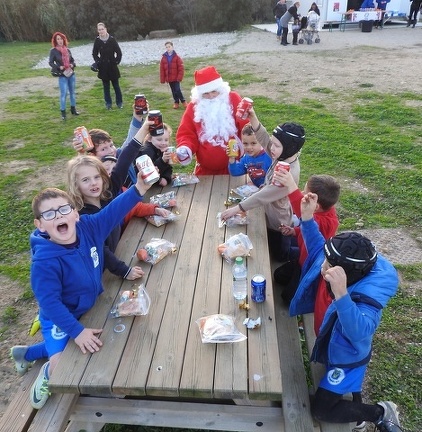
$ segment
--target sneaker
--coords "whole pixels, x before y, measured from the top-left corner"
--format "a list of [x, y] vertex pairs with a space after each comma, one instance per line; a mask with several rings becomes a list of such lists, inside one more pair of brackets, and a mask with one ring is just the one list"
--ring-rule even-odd
[[381, 432], [401, 432], [400, 424], [398, 416], [399, 415], [398, 411], [397, 406], [394, 402], [388, 401], [378, 402], [378, 405], [382, 406], [384, 410], [384, 414], [382, 416], [375, 424], [376, 428]]
[[123, 104], [117, 104], [117, 106], [119, 109], [123, 109]]
[[19, 345], [11, 348], [11, 357], [15, 362], [15, 366], [17, 373], [21, 376], [25, 374], [28, 370], [32, 363], [26, 360], [25, 359], [25, 354], [26, 354], [28, 350], [28, 346], [23, 346]]
[[111, 110], [112, 109], [112, 105], [106, 104], [106, 108], [107, 110]]
[[364, 421], [354, 427], [352, 430], [352, 432], [366, 432], [366, 422]]
[[182, 101], [182, 105], [185, 109], [187, 106], [188, 105], [186, 101], [184, 101], [183, 103]]
[[31, 388], [30, 399], [31, 406], [35, 409], [40, 409], [44, 406], [47, 401], [50, 394], [48, 390], [48, 383], [49, 379], [48, 376], [48, 372], [49, 362], [46, 362], [41, 368], [37, 378]]
[[174, 103], [173, 105], [173, 109], [178, 109], [179, 107], [179, 103]]

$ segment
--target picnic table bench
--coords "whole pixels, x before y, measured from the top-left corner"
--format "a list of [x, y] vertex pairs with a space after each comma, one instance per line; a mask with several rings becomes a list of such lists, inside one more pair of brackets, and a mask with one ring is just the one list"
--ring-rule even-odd
[[[168, 256], [155, 265], [141, 263], [146, 275], [141, 279], [152, 301], [148, 315], [115, 318], [109, 313], [121, 290], [132, 290], [134, 283], [104, 272], [104, 291], [93, 308], [81, 320], [86, 327], [103, 328], [101, 339], [104, 344], [100, 351], [92, 355], [82, 355], [75, 343], [68, 343], [48, 387], [53, 394], [41, 410], [32, 410], [28, 401], [28, 389], [37, 375], [39, 365], [35, 365], [25, 378], [21, 389], [0, 422], [0, 432], [36, 431], [73, 432], [81, 430], [97, 432], [107, 423], [233, 431], [320, 432], [351, 432], [351, 425], [315, 424], [310, 415], [309, 388], [303, 363], [301, 338], [296, 317], [290, 317], [277, 292], [273, 293], [272, 268], [268, 252], [264, 209], [256, 209], [248, 212], [248, 225], [218, 228], [216, 216], [223, 208], [231, 189], [245, 183], [245, 177], [215, 176], [202, 176], [199, 183], [174, 188], [153, 186], [148, 195], [170, 190], [177, 191], [178, 220], [158, 228], [142, 219], [133, 219], [124, 232], [115, 254], [128, 263], [139, 265], [135, 252], [153, 238], [163, 238], [177, 245], [177, 253]], [[240, 309], [231, 293], [231, 266], [217, 253], [217, 246], [238, 232], [246, 233], [254, 245], [247, 263], [249, 279], [256, 273], [264, 274], [267, 282], [267, 297], [264, 303], [249, 302], [250, 309]], [[238, 329], [248, 337], [240, 343], [203, 344], [195, 320], [216, 313], [233, 315]], [[249, 331], [242, 323], [246, 317], [261, 317], [262, 325]]]

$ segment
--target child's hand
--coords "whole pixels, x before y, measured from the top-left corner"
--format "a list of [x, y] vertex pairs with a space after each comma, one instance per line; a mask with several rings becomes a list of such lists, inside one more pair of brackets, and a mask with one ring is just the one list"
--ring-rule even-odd
[[161, 207], [156, 207], [154, 213], [157, 215], [162, 217], [166, 217], [170, 216], [171, 212], [168, 210]]
[[221, 213], [221, 220], [224, 221], [228, 220], [229, 218], [234, 216], [237, 214], [243, 213], [239, 207], [238, 205], [232, 207], [227, 209]]
[[83, 142], [82, 137], [78, 135], [76, 138], [76, 135], [73, 139], [72, 143], [74, 150], [80, 153], [84, 153], [85, 151], [83, 147]]
[[163, 163], [164, 162], [168, 164], [171, 158], [172, 153], [168, 147], [162, 154]]
[[318, 198], [317, 194], [315, 194], [310, 192], [305, 195], [304, 196], [301, 201], [301, 216], [302, 220], [309, 220], [313, 218], [313, 214], [315, 211], [317, 207], [317, 202]]
[[140, 129], [136, 133], [134, 138], [136, 138], [139, 142], [143, 143], [149, 133], [149, 127], [154, 124], [154, 122], [146, 119], [143, 123]]
[[294, 228], [287, 225], [281, 224], [283, 225], [280, 225], [279, 229], [284, 236], [295, 236], [295, 232]]
[[287, 190], [289, 194], [293, 192], [298, 188], [296, 183], [293, 178], [293, 177], [290, 172], [284, 169], [283, 169], [279, 171], [274, 171], [273, 177], [273, 181], [277, 182], [287, 188]]
[[162, 177], [159, 181], [158, 185], [159, 183], [159, 185], [164, 187], [165, 186], [168, 184], [167, 180], [163, 178]]
[[146, 184], [143, 179], [142, 177], [142, 173], [140, 172], [138, 172], [137, 177], [137, 182], [135, 186], [142, 197], [143, 196], [144, 196], [151, 186], [151, 184]]
[[141, 267], [137, 266], [135, 266], [131, 268], [125, 279], [128, 280], [135, 280], [141, 278], [145, 274]]
[[332, 292], [337, 300], [347, 294], [347, 277], [345, 272], [343, 268], [339, 266], [335, 266], [329, 268], [321, 273], [325, 281], [329, 283]]
[[100, 348], [103, 344], [99, 338], [95, 335], [99, 335], [102, 331], [102, 329], [96, 329], [86, 328], [75, 338], [75, 342], [79, 347], [84, 355], [87, 351], [91, 353], [98, 352]]

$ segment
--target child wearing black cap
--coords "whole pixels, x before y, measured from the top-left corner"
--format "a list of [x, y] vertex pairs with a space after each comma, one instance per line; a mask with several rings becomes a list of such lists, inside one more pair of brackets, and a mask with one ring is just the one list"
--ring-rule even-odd
[[301, 125], [294, 123], [287, 123], [281, 124], [275, 128], [271, 137], [263, 125], [259, 121], [253, 108], [249, 112], [249, 120], [254, 131], [257, 139], [265, 150], [272, 157], [272, 164], [268, 170], [265, 179], [264, 186], [258, 191], [239, 204], [222, 212], [221, 217], [223, 221], [239, 213], [244, 212], [263, 206], [265, 210], [270, 254], [274, 260], [281, 262], [288, 260], [291, 242], [291, 237], [283, 235], [279, 230], [280, 225], [293, 226], [293, 212], [289, 201], [287, 188], [273, 185], [272, 178], [277, 162], [282, 161], [289, 164], [290, 172], [298, 185], [300, 172], [299, 153], [305, 141], [305, 131]]
[[[315, 282], [321, 274], [326, 283], [326, 287], [332, 298], [332, 302], [326, 311], [312, 354], [311, 360], [325, 365], [325, 374], [320, 382], [311, 405], [312, 413], [316, 420], [333, 423], [357, 422], [356, 430], [365, 430], [365, 422], [372, 422], [379, 432], [401, 432], [396, 403], [385, 401], [374, 404], [366, 404], [362, 402], [361, 391], [366, 369], [371, 357], [373, 336], [381, 320], [382, 310], [398, 289], [398, 277], [393, 265], [378, 253], [370, 240], [357, 232], [347, 232], [339, 234], [327, 240], [321, 235], [314, 217], [318, 196], [313, 193], [306, 193], [301, 202], [301, 213], [302, 217], [301, 230], [308, 252], [308, 256], [302, 270], [302, 278], [296, 293], [290, 305], [290, 316], [313, 312], [315, 297]], [[343, 395], [353, 393], [353, 401], [343, 399]]]

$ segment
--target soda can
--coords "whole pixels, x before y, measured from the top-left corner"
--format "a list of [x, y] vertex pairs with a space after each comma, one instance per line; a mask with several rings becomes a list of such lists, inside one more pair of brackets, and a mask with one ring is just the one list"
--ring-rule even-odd
[[253, 105], [253, 100], [250, 98], [246, 97], [242, 99], [237, 108], [236, 116], [241, 119], [244, 120], [248, 119], [249, 112]]
[[160, 177], [158, 172], [151, 159], [148, 155], [142, 155], [137, 158], [135, 162], [138, 169], [141, 174], [142, 178], [146, 184], [152, 184], [158, 181]]
[[170, 153], [170, 158], [168, 163], [171, 165], [178, 164], [179, 162], [178, 157], [177, 159], [176, 148], [175, 146], [170, 146], [169, 145], [168, 150], [171, 154]]
[[136, 94], [134, 98], [135, 107], [135, 111], [137, 115], [143, 115], [148, 113], [147, 100], [144, 94]]
[[162, 115], [160, 111], [158, 110], [154, 110], [149, 112], [148, 116], [148, 120], [150, 121], [154, 121], [154, 124], [149, 126], [149, 131], [152, 137], [153, 136], [159, 136], [164, 134], [164, 128]]
[[[287, 163], [282, 161], [278, 161], [274, 169], [274, 172], [278, 172], [282, 170], [290, 171], [290, 164]], [[272, 183], [272, 184], [276, 186], [281, 187], [283, 186], [280, 182], [276, 181], [273, 178]]]
[[252, 277], [251, 282], [251, 298], [253, 302], [259, 303], [264, 302], [266, 299], [266, 281], [265, 277], [261, 274], [257, 274]]
[[82, 146], [85, 151], [89, 151], [93, 149], [94, 145], [88, 131], [86, 127], [82, 126], [74, 128], [74, 136], [78, 139], [82, 141]]
[[238, 157], [239, 153], [239, 147], [236, 139], [231, 139], [230, 138], [227, 144], [228, 152], [228, 157]]

